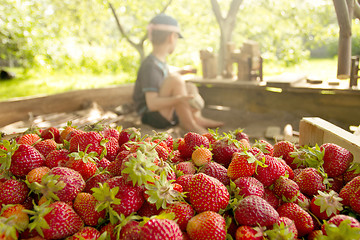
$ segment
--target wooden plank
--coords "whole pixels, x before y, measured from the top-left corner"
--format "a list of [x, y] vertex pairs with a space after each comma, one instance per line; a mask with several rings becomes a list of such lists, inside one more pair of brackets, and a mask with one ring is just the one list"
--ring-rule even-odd
[[95, 89], [91, 89], [71, 91], [59, 94], [44, 96], [39, 96], [27, 98], [23, 98], [0, 102], [0, 127], [14, 122], [29, 119], [29, 114], [40, 115], [51, 113], [70, 112], [82, 109], [93, 102], [95, 102], [101, 106], [105, 110], [113, 108], [120, 105], [132, 103], [132, 96], [134, 84], [128, 84], [119, 86]]
[[299, 139], [299, 145], [308, 145], [313, 146], [317, 143], [319, 146], [324, 143], [334, 143], [349, 150], [354, 156], [354, 161], [360, 162], [360, 140], [359, 136], [357, 136], [329, 122], [317, 117], [307, 117], [300, 120], [299, 130], [300, 134]]

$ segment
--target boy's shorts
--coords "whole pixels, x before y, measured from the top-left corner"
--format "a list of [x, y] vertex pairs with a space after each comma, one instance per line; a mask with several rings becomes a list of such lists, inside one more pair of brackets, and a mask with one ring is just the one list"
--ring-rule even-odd
[[166, 129], [175, 126], [179, 124], [179, 120], [178, 117], [174, 111], [173, 119], [174, 120], [170, 122], [165, 118], [158, 112], [157, 111], [153, 112], [147, 111], [145, 112], [144, 112], [141, 118], [142, 123], [145, 124], [149, 125], [155, 128], [162, 129]]

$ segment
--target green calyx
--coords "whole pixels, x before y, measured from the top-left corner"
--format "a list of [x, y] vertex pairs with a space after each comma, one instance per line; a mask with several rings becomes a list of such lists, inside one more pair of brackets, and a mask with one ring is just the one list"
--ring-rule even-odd
[[326, 236], [320, 236], [316, 239], [323, 240], [335, 240], [340, 239], [355, 240], [359, 239], [360, 233], [360, 228], [351, 227], [350, 223], [352, 222], [348, 219], [347, 219], [343, 221], [342, 221], [339, 226], [333, 225], [335, 224], [330, 224], [327, 222], [324, 223], [325, 225]]
[[0, 236], [4, 238], [1, 239], [10, 239], [8, 238], [14, 239], [18, 239], [17, 232], [18, 229], [12, 224], [11, 225], [11, 221], [9, 218], [1, 217], [0, 218], [0, 231], [1, 235]]
[[335, 214], [343, 210], [343, 205], [341, 202], [342, 198], [339, 197], [338, 193], [334, 192], [336, 191], [331, 190], [329, 193], [318, 191], [319, 196], [318, 194], [316, 197], [316, 201], [315, 199], [314, 204], [320, 207], [320, 212], [326, 212], [326, 214], [329, 218], [332, 214]]
[[[275, 223], [273, 226], [273, 229], [264, 231], [264, 235], [270, 240], [293, 240], [295, 237], [294, 231], [293, 233], [290, 229], [290, 227], [291, 225], [286, 226], [282, 221], [280, 224]], [[295, 222], [291, 223], [294, 224], [294, 223]]]
[[120, 233], [122, 228], [131, 221], [141, 221], [143, 218], [135, 213], [135, 211], [128, 216], [126, 218], [124, 214], [120, 214], [119, 219], [119, 224], [116, 225], [115, 230], [117, 237], [117, 239], [120, 239]]
[[80, 151], [79, 148], [77, 152], [73, 152], [68, 155], [69, 157], [74, 159], [75, 160], [80, 160], [86, 163], [90, 161], [95, 163], [95, 162], [97, 159], [98, 154], [95, 152], [93, 152], [87, 153], [88, 148], [92, 145], [90, 144], [89, 144], [84, 151]]
[[143, 153], [139, 150], [138, 150], [136, 154], [136, 156], [130, 157], [128, 161], [124, 163], [126, 168], [122, 170], [122, 174], [128, 174], [129, 178], [131, 178], [127, 180], [131, 180], [134, 186], [136, 185], [141, 186], [149, 182], [155, 182], [155, 172], [158, 168], [158, 166], [154, 163], [152, 158], [148, 157]]
[[167, 180], [166, 174], [164, 170], [160, 175], [160, 179], [152, 184], [145, 184], [147, 190], [144, 192], [149, 195], [148, 202], [156, 205], [157, 209], [163, 208], [163, 209], [167, 208], [167, 205], [183, 199], [184, 195], [183, 193], [180, 193], [173, 188], [172, 181]]
[[33, 210], [22, 210], [27, 214], [31, 215], [30, 220], [29, 228], [31, 232], [34, 228], [40, 235], [40, 236], [44, 237], [43, 230], [44, 229], [49, 229], [50, 227], [44, 218], [44, 216], [45, 216], [50, 213], [53, 209], [52, 207], [49, 207], [50, 203], [50, 201], [48, 201], [39, 206], [34, 203], [33, 202], [34, 207]]
[[6, 148], [6, 150], [1, 148], [0, 149], [0, 172], [2, 172], [4, 170], [8, 171], [10, 169], [11, 163], [11, 158], [14, 153], [18, 148], [19, 145], [14, 141], [11, 142], [7, 140], [3, 140], [0, 142], [0, 146], [1, 145]]
[[49, 174], [45, 174], [42, 178], [40, 183], [37, 182], [29, 183], [27, 179], [25, 182], [32, 192], [36, 193], [36, 194], [44, 196], [47, 200], [51, 200], [52, 199], [58, 201], [59, 197], [55, 194], [59, 191], [63, 189], [66, 185], [63, 181], [59, 180], [60, 176], [58, 175]]
[[106, 210], [107, 214], [109, 215], [110, 221], [112, 224], [116, 224], [120, 218], [119, 214], [115, 211], [113, 210], [112, 205], [118, 205], [122, 202], [121, 201], [120, 199], [116, 198], [116, 196], [119, 191], [119, 187], [110, 188], [108, 184], [106, 183], [103, 184], [99, 183], [99, 187], [95, 188], [92, 188], [93, 194], [92, 194], [98, 202], [96, 206], [95, 205], [95, 210], [99, 212]]
[[323, 149], [322, 151], [319, 146], [317, 144], [313, 147], [305, 146], [301, 147], [290, 154], [290, 156], [294, 158], [293, 163], [298, 165], [298, 167], [302, 165], [306, 166], [307, 167], [318, 168], [323, 165], [323, 158], [325, 153]]

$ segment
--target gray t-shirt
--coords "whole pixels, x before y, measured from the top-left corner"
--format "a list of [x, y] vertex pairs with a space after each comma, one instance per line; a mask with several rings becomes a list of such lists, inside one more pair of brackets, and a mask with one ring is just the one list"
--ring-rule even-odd
[[141, 115], [147, 110], [147, 107], [145, 97], [145, 92], [158, 92], [163, 82], [169, 71], [166, 63], [159, 60], [153, 55], [151, 54], [145, 58], [140, 67], [138, 73], [133, 94], [133, 98], [137, 112]]

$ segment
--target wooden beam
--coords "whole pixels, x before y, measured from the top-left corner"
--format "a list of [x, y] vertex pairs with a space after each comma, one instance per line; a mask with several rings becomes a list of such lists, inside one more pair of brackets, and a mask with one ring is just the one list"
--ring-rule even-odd
[[311, 117], [307, 118], [303, 118], [300, 122], [299, 129], [299, 145], [306, 145], [313, 146], [316, 144], [320, 145], [324, 143], [334, 143], [340, 146], [349, 150], [353, 154], [355, 162], [360, 162], [360, 138], [357, 136], [329, 122], [317, 117]]

